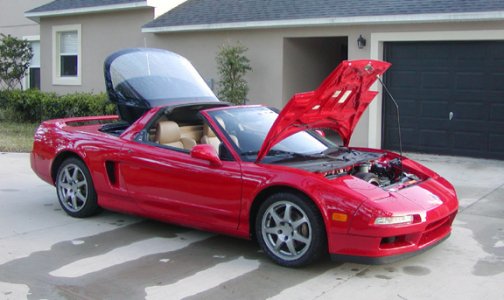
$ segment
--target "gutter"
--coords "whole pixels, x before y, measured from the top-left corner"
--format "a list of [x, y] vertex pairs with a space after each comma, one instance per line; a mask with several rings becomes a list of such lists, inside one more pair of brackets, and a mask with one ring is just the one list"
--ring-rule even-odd
[[72, 15], [85, 14], [105, 12], [113, 11], [128, 10], [141, 8], [150, 7], [147, 3], [148, 0], [138, 1], [138, 2], [118, 4], [88, 7], [68, 9], [46, 11], [36, 12], [31, 12], [29, 11], [24, 13], [25, 17], [35, 22], [40, 23], [40, 17], [52, 17]]
[[143, 27], [141, 32], [148, 33], [176, 32], [195, 31], [228, 30], [249, 29], [274, 28], [302, 27], [313, 26], [323, 26], [327, 25], [332, 26], [365, 25], [392, 24], [431, 23], [454, 22], [481, 21], [495, 21], [504, 20], [504, 11], [491, 11], [487, 12], [451, 13], [421, 14], [390, 15], [376, 16], [337, 17], [327, 18], [321, 18], [282, 20], [240, 22], [205, 24], [184, 25], [174, 26]]

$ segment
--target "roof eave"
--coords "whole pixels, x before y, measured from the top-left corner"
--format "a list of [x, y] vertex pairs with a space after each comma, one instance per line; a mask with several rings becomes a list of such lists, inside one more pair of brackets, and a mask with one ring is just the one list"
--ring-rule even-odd
[[138, 1], [139, 2], [127, 3], [110, 5], [87, 7], [71, 9], [67, 9], [47, 11], [37, 12], [25, 12], [24, 15], [27, 18], [35, 22], [39, 23], [41, 17], [51, 17], [72, 15], [83, 14], [97, 13], [102, 12], [113, 11], [128, 10], [149, 7], [146, 0]]
[[491, 21], [504, 20], [504, 11], [493, 11], [489, 12], [453, 13], [425, 14], [387, 15], [381, 16], [336, 17], [332, 18], [321, 18], [303, 19], [283, 20], [261, 21], [239, 22], [189, 25], [173, 26], [147, 27], [142, 27], [142, 32], [149, 33], [175, 32], [194, 31], [225, 30], [251, 29], [270, 28], [283, 28], [305, 26], [327, 26], [350, 25], [390, 24], [417, 23], [463, 22], [464, 21]]

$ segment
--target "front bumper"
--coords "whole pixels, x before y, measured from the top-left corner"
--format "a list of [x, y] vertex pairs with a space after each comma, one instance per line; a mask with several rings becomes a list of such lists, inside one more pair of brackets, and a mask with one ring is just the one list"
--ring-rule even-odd
[[426, 247], [420, 248], [415, 251], [392, 255], [375, 257], [369, 256], [344, 255], [342, 254], [331, 254], [331, 259], [335, 261], [340, 261], [372, 265], [388, 264], [392, 263], [412, 257], [420, 254], [428, 250], [446, 240], [450, 236], [450, 232], [449, 234]]
[[375, 231], [374, 234], [366, 235], [332, 233], [330, 236], [329, 249], [332, 259], [340, 261], [354, 262], [368, 264], [375, 264], [390, 263], [419, 254], [433, 247], [448, 238], [451, 232], [451, 226], [458, 211], [455, 211], [442, 217], [419, 224], [413, 224], [404, 226], [393, 226], [389, 227], [385, 230]]
[[[391, 192], [389, 197], [376, 200], [364, 201], [354, 214], [346, 232], [330, 230], [328, 236], [329, 252], [335, 259], [368, 263], [384, 263], [394, 261], [420, 253], [438, 244], [450, 235], [453, 222], [458, 210], [458, 202], [455, 191], [451, 186], [443, 180], [429, 179], [417, 185], [405, 188], [395, 192]], [[373, 223], [377, 216], [410, 215], [416, 216], [413, 223], [405, 224], [377, 225]]]

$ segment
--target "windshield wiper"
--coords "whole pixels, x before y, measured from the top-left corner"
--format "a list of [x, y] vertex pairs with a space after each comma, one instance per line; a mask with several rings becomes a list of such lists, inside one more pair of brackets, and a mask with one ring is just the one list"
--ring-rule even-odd
[[272, 149], [268, 154], [268, 156], [274, 156], [285, 155], [293, 157], [306, 158], [320, 158], [323, 156], [319, 153], [315, 153], [311, 154], [294, 152], [281, 150]]
[[341, 147], [337, 146], [339, 147], [331, 147], [318, 154], [333, 160], [340, 161], [348, 161], [348, 159], [341, 154], [350, 153], [353, 151], [345, 147]]
[[346, 147], [343, 147], [338, 146], [334, 147], [330, 147], [325, 150], [319, 153], [322, 155], [327, 156], [336, 152], [340, 153], [345, 152], [351, 152], [351, 150]]
[[[317, 158], [321, 156], [320, 154], [306, 154], [288, 151], [283, 150], [271, 149], [266, 156], [278, 156], [285, 155], [293, 157], [300, 157], [307, 158], [305, 157], [312, 158]], [[245, 151], [247, 152], [242, 152], [241, 155], [251, 156], [253, 155], [257, 155], [259, 151]]]

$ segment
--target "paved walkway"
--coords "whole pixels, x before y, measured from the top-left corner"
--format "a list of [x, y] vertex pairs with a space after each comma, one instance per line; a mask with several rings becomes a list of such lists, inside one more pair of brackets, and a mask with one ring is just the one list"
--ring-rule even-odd
[[454, 184], [459, 194], [461, 209], [455, 222], [452, 236], [442, 244], [421, 255], [391, 265], [373, 266], [325, 261], [303, 269], [286, 269], [271, 263], [252, 242], [179, 227], [115, 213], [106, 212], [89, 219], [72, 219], [60, 209], [54, 188], [38, 179], [30, 169], [28, 154], [0, 154], [0, 299], [206, 299], [446, 299], [504, 299], [504, 161], [500, 161], [421, 155], [409, 155], [438, 172]]

